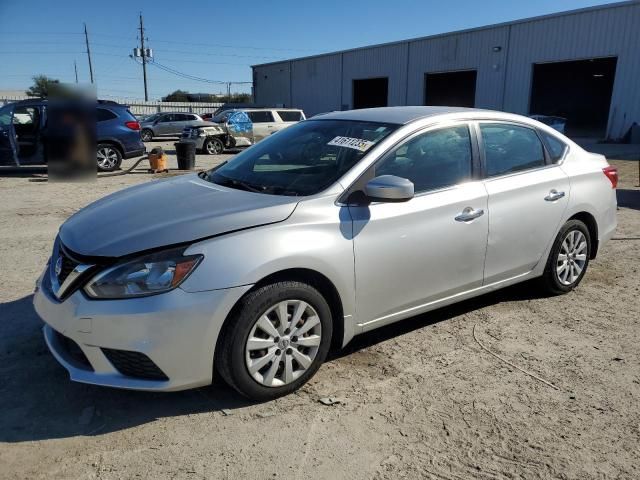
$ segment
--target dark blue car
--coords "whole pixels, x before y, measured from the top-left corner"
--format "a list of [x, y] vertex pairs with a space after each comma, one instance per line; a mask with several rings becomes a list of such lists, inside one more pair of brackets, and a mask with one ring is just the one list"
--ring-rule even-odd
[[[43, 133], [46, 125], [47, 99], [34, 99], [12, 103], [0, 108], [0, 165], [35, 165], [47, 163], [43, 139]], [[119, 168], [123, 159], [142, 156], [146, 151], [140, 136], [140, 125], [127, 106], [115, 102], [98, 100], [96, 106], [96, 126], [97, 168], [102, 171], [112, 171]]]

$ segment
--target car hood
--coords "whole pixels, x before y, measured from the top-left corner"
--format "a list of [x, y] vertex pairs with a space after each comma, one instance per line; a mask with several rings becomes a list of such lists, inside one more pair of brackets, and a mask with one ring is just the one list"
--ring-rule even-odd
[[242, 229], [283, 221], [291, 215], [298, 201], [295, 197], [270, 195], [250, 192], [225, 187], [205, 181], [194, 174], [139, 185], [112, 194], [99, 200], [76, 213], [63, 224], [59, 233], [62, 243], [73, 252], [85, 256], [116, 257], [150, 249], [193, 241]]

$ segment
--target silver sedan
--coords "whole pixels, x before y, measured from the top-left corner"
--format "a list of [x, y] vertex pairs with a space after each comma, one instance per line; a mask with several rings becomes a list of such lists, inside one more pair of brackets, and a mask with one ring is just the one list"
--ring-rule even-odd
[[45, 322], [44, 335], [51, 351], [76, 381], [122, 388], [171, 391], [211, 384], [216, 368], [224, 380], [243, 395], [256, 399], [270, 399], [296, 390], [318, 370], [331, 348], [341, 348], [358, 334], [509, 285], [534, 278], [547, 293], [564, 294], [578, 286], [590, 264], [616, 229], [616, 170], [602, 156], [589, 153], [552, 128], [526, 117], [490, 111], [439, 107], [397, 107], [331, 113], [300, 123], [266, 139], [212, 170], [132, 187], [95, 202], [68, 219], [60, 229], [49, 264], [38, 282], [34, 307]]

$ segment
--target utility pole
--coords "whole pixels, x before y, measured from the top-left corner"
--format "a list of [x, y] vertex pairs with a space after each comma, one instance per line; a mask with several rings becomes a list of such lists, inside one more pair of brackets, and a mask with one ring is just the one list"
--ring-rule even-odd
[[84, 23], [84, 31], [86, 44], [88, 60], [90, 76], [90, 80], [93, 85], [94, 81], [92, 66], [91, 56], [89, 43], [87, 30], [86, 23]]
[[139, 17], [140, 23], [140, 29], [141, 51], [142, 59], [143, 73], [144, 83], [145, 101], [148, 101], [147, 76], [146, 71], [146, 58], [147, 56], [145, 50], [144, 39], [144, 35], [143, 18], [141, 12]]
[[75, 78], [76, 85], [77, 83], [78, 85], [78, 79], [77, 64], [75, 60], [74, 61]]

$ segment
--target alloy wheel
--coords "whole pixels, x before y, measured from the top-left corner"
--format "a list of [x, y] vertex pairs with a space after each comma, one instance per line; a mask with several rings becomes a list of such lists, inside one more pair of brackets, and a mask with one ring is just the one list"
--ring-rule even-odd
[[576, 282], [584, 270], [587, 260], [587, 248], [588, 244], [585, 236], [580, 230], [570, 230], [566, 235], [562, 242], [556, 263], [556, 272], [558, 280], [562, 285], [569, 286]]
[[249, 374], [260, 384], [269, 387], [280, 387], [291, 383], [301, 376], [312, 365], [320, 347], [322, 331], [320, 319], [315, 309], [309, 304], [301, 300], [290, 299], [282, 301], [271, 307], [257, 319], [250, 332], [245, 347], [245, 361]]
[[152, 140], [153, 136], [151, 132], [149, 130], [146, 129], [141, 133], [141, 137], [144, 142], [147, 142]]
[[100, 147], [97, 151], [97, 159], [98, 165], [101, 169], [105, 170], [109, 170], [113, 169], [117, 166], [118, 160], [118, 154], [113, 147]]
[[208, 154], [221, 154], [223, 150], [223, 147], [220, 141], [216, 140], [211, 140], [206, 142], [206, 149]]

